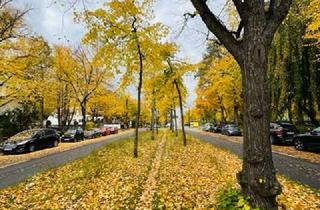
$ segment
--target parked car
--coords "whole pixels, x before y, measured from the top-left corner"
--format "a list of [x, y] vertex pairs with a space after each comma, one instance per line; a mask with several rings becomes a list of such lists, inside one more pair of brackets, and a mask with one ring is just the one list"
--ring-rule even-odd
[[17, 153], [32, 152], [36, 150], [48, 147], [54, 147], [58, 146], [59, 142], [59, 137], [54, 129], [32, 129], [30, 130], [26, 130], [19, 133], [11, 137], [7, 140], [1, 143], [0, 146], [0, 150], [4, 153]]
[[85, 131], [84, 132], [84, 137], [87, 139], [91, 139], [99, 137], [103, 136], [102, 135], [102, 134], [101, 130], [97, 128], [95, 128]]
[[281, 143], [292, 144], [294, 135], [298, 133], [298, 131], [294, 125], [290, 123], [286, 122], [279, 122], [277, 123], [270, 123], [270, 142], [273, 144], [277, 144]]
[[222, 128], [221, 124], [215, 124], [212, 129], [212, 132], [216, 133], [220, 133]]
[[299, 150], [303, 150], [315, 148], [316, 149], [320, 149], [320, 127], [317, 128], [308, 133], [296, 135], [294, 138], [294, 145], [295, 149]]
[[84, 140], [84, 133], [82, 129], [80, 128], [76, 129], [70, 129], [65, 132], [61, 137], [61, 141], [66, 142], [77, 142], [83, 140]]
[[234, 124], [228, 124], [226, 125], [221, 129], [221, 133], [225, 135], [232, 136], [230, 135], [237, 136], [241, 136], [241, 132], [238, 126]]
[[108, 129], [110, 132], [110, 134], [117, 134], [118, 132], [118, 128], [116, 127], [108, 127]]
[[111, 134], [111, 131], [106, 127], [101, 127], [100, 129], [102, 136], [106, 136]]
[[203, 128], [203, 131], [209, 132], [213, 132], [213, 126], [215, 126], [211, 123], [206, 123]]

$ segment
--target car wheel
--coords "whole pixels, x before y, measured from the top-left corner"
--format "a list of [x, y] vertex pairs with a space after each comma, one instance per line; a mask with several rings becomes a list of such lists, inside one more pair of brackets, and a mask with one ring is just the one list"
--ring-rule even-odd
[[53, 147], [57, 147], [59, 143], [58, 140], [54, 140], [52, 146]]
[[305, 149], [305, 144], [299, 139], [297, 139], [294, 143], [295, 149], [301, 151]]
[[271, 135], [270, 134], [270, 139], [271, 145], [277, 144], [276, 143], [276, 142], [275, 138]]
[[29, 152], [34, 152], [35, 150], [35, 145], [34, 144], [30, 144], [29, 147]]

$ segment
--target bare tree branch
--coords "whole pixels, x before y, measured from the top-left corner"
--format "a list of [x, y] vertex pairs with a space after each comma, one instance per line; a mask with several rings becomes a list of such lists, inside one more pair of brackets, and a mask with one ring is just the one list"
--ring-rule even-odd
[[201, 0], [191, 0], [192, 3], [199, 13], [202, 19], [207, 26], [210, 31], [214, 33], [223, 45], [239, 60], [241, 57], [240, 42], [235, 39], [232, 34], [226, 27], [212, 12], [209, 8], [205, 1]]
[[285, 18], [290, 8], [292, 1], [293, 0], [281, 0], [281, 1], [278, 7], [277, 4], [277, 0], [271, 0], [269, 10], [272, 11], [272, 15], [269, 15], [267, 18], [267, 25], [263, 33], [264, 37], [265, 37], [267, 42], [269, 43], [272, 42], [273, 36], [278, 27]]

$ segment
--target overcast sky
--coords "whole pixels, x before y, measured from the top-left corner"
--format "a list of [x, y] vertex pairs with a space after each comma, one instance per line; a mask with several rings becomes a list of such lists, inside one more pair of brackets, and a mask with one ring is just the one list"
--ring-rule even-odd
[[[73, 15], [72, 10], [66, 13], [65, 8], [53, 3], [56, 0], [14, 0], [16, 6], [24, 8], [25, 7], [32, 8], [26, 18], [31, 30], [38, 35], [42, 35], [51, 44], [66, 44], [72, 46], [78, 45], [85, 31], [85, 29], [82, 25], [73, 23]], [[206, 28], [199, 17], [189, 21], [188, 25], [180, 36], [178, 36], [184, 22], [183, 14], [187, 12], [192, 12], [195, 10], [189, 0], [157, 0], [154, 8], [155, 14], [155, 21], [159, 21], [170, 27], [172, 31], [169, 37], [170, 42], [171, 41], [177, 42], [180, 46], [181, 51], [179, 57], [187, 58], [194, 63], [200, 61], [206, 45], [205, 38]], [[196, 81], [192, 75], [190, 75], [185, 77], [185, 82], [188, 87], [189, 97], [188, 95], [187, 105], [192, 107], [195, 97], [195, 91]], [[219, 14], [224, 6], [222, 2], [224, 0], [213, 0], [215, 6], [214, 9], [217, 14]], [[101, 6], [101, 1], [88, 0], [87, 6], [92, 9]], [[79, 4], [78, 9], [83, 8]]]

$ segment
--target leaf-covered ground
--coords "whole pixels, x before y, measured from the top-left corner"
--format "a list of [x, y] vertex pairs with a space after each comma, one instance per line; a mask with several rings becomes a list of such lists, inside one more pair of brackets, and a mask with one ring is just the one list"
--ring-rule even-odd
[[[150, 134], [144, 133], [140, 142], [140, 157], [136, 159], [132, 158], [132, 139], [111, 144], [87, 157], [66, 165], [38, 175], [16, 186], [0, 191], [0, 209], [151, 209], [179, 209], [205, 209], [214, 208], [220, 190], [229, 187], [238, 187], [235, 176], [236, 172], [241, 169], [241, 159], [225, 150], [219, 149], [207, 143], [188, 137], [188, 147], [182, 146], [180, 139], [175, 138], [170, 132], [161, 132], [157, 140], [153, 141], [149, 138]], [[286, 209], [320, 209], [320, 193], [282, 177], [279, 178], [283, 186], [283, 193], [278, 199], [281, 206]]]

